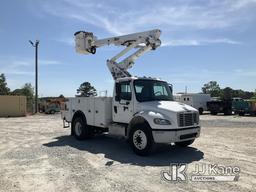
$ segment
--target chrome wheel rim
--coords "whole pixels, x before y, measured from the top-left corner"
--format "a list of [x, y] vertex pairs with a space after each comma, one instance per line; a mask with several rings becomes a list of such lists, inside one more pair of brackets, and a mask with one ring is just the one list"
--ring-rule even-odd
[[82, 132], [82, 126], [80, 122], [76, 122], [75, 127], [75, 132], [77, 136], [80, 136]]
[[136, 130], [133, 135], [133, 141], [134, 145], [137, 149], [142, 150], [146, 148], [147, 144], [147, 138], [145, 133], [141, 130]]

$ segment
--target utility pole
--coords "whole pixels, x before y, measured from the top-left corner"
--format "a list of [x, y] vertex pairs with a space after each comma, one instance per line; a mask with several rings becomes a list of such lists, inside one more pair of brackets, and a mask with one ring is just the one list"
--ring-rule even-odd
[[39, 40], [36, 40], [34, 44], [30, 39], [29, 41], [34, 48], [35, 46], [35, 113], [39, 112], [38, 111], [38, 50]]

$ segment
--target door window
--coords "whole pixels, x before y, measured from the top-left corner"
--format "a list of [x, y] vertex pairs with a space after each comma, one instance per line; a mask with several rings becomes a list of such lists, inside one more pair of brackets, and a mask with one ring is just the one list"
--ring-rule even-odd
[[125, 100], [131, 100], [131, 91], [130, 82], [121, 82], [120, 85], [120, 99]]

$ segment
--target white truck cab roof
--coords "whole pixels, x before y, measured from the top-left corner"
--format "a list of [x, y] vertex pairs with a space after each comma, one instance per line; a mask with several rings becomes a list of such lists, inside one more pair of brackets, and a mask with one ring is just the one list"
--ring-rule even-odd
[[128, 77], [120, 78], [116, 79], [116, 82], [130, 81], [137, 80], [153, 80], [167, 82], [163, 80], [158, 78], [148, 77], [144, 77], [130, 76], [132, 77]]

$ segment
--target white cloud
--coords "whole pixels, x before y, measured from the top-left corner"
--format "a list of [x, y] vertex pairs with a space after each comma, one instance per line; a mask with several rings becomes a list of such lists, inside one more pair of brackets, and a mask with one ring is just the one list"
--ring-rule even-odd
[[255, 77], [256, 79], [256, 69], [235, 69], [234, 71], [235, 75], [239, 76], [250, 77]]
[[26, 61], [14, 61], [13, 60], [12, 65], [17, 66], [29, 66], [30, 64], [30, 62]]
[[230, 1], [228, 2], [232, 3], [232, 8], [235, 9], [239, 9], [243, 8], [247, 6], [250, 6], [254, 4], [255, 6], [256, 0], [238, 0], [236, 1]]
[[228, 39], [222, 38], [224, 39], [193, 39], [189, 39], [185, 40], [185, 39], [169, 41], [163, 41], [162, 45], [163, 47], [168, 46], [196, 46], [212, 44], [232, 44], [234, 45], [241, 44], [241, 42], [236, 41]]
[[[78, 0], [70, 1], [65, 0], [60, 3], [56, 2], [52, 5], [52, 1], [48, 2], [43, 2], [44, 11], [50, 14], [67, 19], [71, 19], [80, 21], [82, 25], [89, 24], [105, 31], [113, 35], [121, 35], [127, 33], [144, 30], [152, 28], [160, 28], [164, 32], [163, 36], [166, 40], [163, 45], [171, 44], [180, 45], [202, 45], [214, 43], [240, 44], [238, 42], [229, 38], [225, 38], [214, 35], [207, 35], [209, 31], [222, 31], [223, 29], [230, 32], [236, 28], [234, 27], [240, 27], [250, 20], [255, 19], [255, 10], [256, 0], [227, 0], [219, 1], [215, 0], [203, 1], [197, 1], [193, 0], [189, 1], [164, 1], [158, 2], [146, 1], [146, 2], [122, 1], [122, 5], [109, 1], [101, 2], [97, 1], [91, 2]], [[67, 41], [63, 41], [71, 45], [70, 39]]]
[[[26, 59], [22, 58], [18, 59], [16, 58], [10, 57], [2, 60], [0, 60], [0, 72], [3, 73], [7, 74], [23, 76], [27, 76], [34, 75], [34, 64], [35, 64], [33, 59]], [[38, 60], [39, 66], [57, 65], [62, 63], [60, 61], [52, 60], [39, 60], [39, 62]]]
[[57, 39], [58, 42], [65, 43], [66, 44], [74, 47], [75, 43], [74, 38], [60, 38], [62, 39]]
[[16, 75], [29, 76], [33, 76], [35, 73], [31, 71], [21, 71], [20, 69], [12, 70], [7, 70], [9, 69], [5, 70], [6, 75], [7, 74]]
[[38, 61], [39, 65], [57, 65], [61, 64], [61, 62], [56, 60], [40, 60]]

